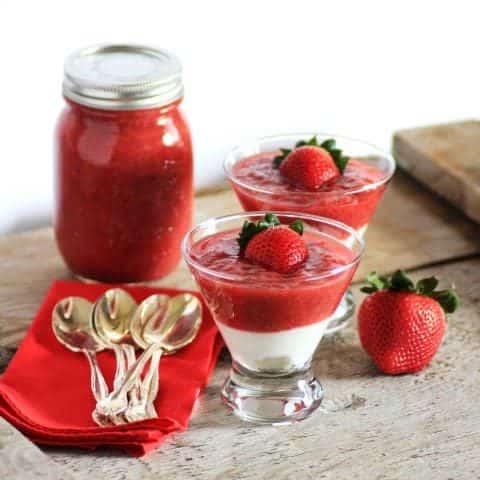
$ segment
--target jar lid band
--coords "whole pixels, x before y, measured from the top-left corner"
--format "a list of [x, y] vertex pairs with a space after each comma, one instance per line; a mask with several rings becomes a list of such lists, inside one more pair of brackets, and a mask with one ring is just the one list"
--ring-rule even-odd
[[183, 97], [182, 68], [178, 58], [168, 51], [147, 46], [129, 45], [96, 45], [75, 51], [65, 60], [64, 71], [63, 93], [66, 97], [78, 103], [95, 108], [110, 110], [131, 110], [151, 108], [167, 105]]

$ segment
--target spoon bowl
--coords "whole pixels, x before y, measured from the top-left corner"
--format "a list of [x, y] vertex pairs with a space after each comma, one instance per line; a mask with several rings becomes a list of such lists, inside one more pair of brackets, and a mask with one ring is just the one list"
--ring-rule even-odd
[[52, 327], [55, 335], [59, 342], [71, 351], [78, 352], [88, 350], [97, 352], [103, 350], [105, 346], [94, 333], [91, 322], [92, 304], [84, 298], [78, 297], [67, 297], [56, 304], [52, 313]]
[[[52, 313], [52, 329], [58, 341], [71, 351], [84, 353], [88, 360], [90, 368], [91, 376], [90, 380], [92, 392], [97, 402], [102, 401], [108, 394], [108, 389], [104, 378], [101, 372], [96, 359], [96, 352], [103, 350], [106, 346], [95, 334], [92, 323], [92, 315], [93, 307], [91, 303], [85, 299], [80, 297], [68, 297], [59, 301], [54, 307]], [[92, 417], [96, 423], [103, 426], [109, 423], [108, 418], [93, 411]]]
[[131, 326], [132, 335], [136, 343], [145, 349], [154, 344], [158, 344], [166, 354], [172, 353], [193, 341], [201, 325], [202, 307], [198, 298], [190, 294], [180, 294], [171, 298], [166, 295], [153, 295], [145, 299], [138, 307], [132, 319]]
[[[202, 305], [196, 296], [189, 294], [180, 294], [170, 299], [169, 306], [164, 328], [164, 336], [160, 341], [164, 354], [171, 354], [191, 343], [196, 336], [201, 325], [202, 315]], [[153, 336], [152, 340], [156, 340], [150, 329], [150, 324], [147, 324], [144, 331], [144, 337], [148, 340]]]
[[93, 314], [93, 324], [95, 332], [102, 341], [107, 344], [114, 344], [131, 343], [132, 341], [130, 330], [130, 322], [137, 305], [135, 301], [129, 293], [119, 288], [108, 289], [95, 303]]
[[160, 294], [156, 294], [148, 297], [140, 303], [131, 320], [130, 328], [133, 339], [142, 349], [146, 349], [150, 344], [144, 336], [144, 332], [147, 325], [149, 325], [148, 329], [156, 331], [163, 327], [162, 326], [169, 307], [170, 298], [168, 295]]

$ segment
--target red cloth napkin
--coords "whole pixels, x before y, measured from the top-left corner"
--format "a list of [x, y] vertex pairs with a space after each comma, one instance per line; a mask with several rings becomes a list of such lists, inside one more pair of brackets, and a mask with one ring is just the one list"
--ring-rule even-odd
[[[160, 367], [160, 389], [155, 404], [159, 418], [117, 426], [99, 427], [93, 422], [91, 415], [95, 402], [90, 387], [90, 371], [86, 357], [82, 354], [69, 351], [56, 340], [51, 327], [51, 315], [54, 305], [60, 300], [68, 296], [81, 296], [93, 302], [112, 285], [96, 284], [87, 284], [75, 281], [55, 281], [51, 287], [20, 347], [0, 380], [0, 415], [15, 426], [36, 443], [48, 445], [76, 446], [91, 449], [101, 446], [111, 446], [120, 448], [136, 456], [143, 455], [157, 446], [169, 434], [186, 428], [196, 400], [206, 384], [223, 344], [217, 329], [203, 301], [203, 319], [201, 329], [195, 341], [174, 355], [163, 358]], [[112, 388], [116, 360], [111, 350], [98, 353], [98, 362], [108, 384]], [[122, 286], [139, 302], [151, 294], [164, 293], [172, 296], [181, 292], [175, 290]], [[200, 297], [197, 292], [188, 292]]]

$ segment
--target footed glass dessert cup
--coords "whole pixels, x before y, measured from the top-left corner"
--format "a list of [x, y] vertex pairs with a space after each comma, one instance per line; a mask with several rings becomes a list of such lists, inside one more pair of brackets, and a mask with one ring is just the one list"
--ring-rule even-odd
[[[237, 147], [228, 153], [224, 163], [225, 173], [243, 208], [247, 211], [285, 211], [298, 212], [322, 216], [336, 220], [353, 227], [362, 238], [395, 169], [395, 164], [392, 156], [371, 144], [342, 136], [312, 132], [270, 136], [253, 140]], [[329, 139], [335, 140], [335, 147], [350, 159], [346, 167], [339, 179], [327, 183], [317, 191], [310, 191], [290, 183], [273, 164], [273, 158], [282, 153], [281, 149], [294, 149], [299, 141], [307, 141], [315, 137], [318, 145]], [[329, 333], [345, 328], [355, 309], [352, 293], [348, 289], [336, 312]]]
[[256, 222], [264, 218], [266, 212], [250, 212], [209, 219], [197, 226], [187, 234], [182, 244], [182, 252], [232, 356], [232, 369], [222, 389], [222, 399], [243, 420], [273, 424], [291, 423], [308, 417], [321, 403], [323, 390], [311, 367], [313, 355], [325, 332], [329, 329], [334, 314], [353, 276], [364, 248], [363, 240], [355, 229], [336, 221], [312, 215], [287, 212], [273, 212], [284, 225], [301, 219], [304, 226], [303, 238], [308, 250], [307, 259], [291, 273], [280, 273], [246, 259], [236, 241], [245, 221]]

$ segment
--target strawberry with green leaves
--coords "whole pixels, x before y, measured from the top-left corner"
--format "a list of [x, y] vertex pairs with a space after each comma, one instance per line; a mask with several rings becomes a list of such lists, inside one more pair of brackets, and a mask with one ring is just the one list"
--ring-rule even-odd
[[293, 184], [300, 186], [311, 191], [316, 191], [323, 185], [340, 177], [348, 163], [349, 157], [343, 155], [342, 150], [337, 148], [335, 139], [328, 139], [319, 144], [316, 135], [307, 141], [301, 141], [297, 142], [293, 150], [287, 149], [281, 149], [282, 153], [274, 158], [273, 163], [274, 168], [279, 168], [281, 174]]
[[414, 284], [404, 271], [398, 270], [391, 277], [379, 276], [374, 272], [367, 277], [369, 284], [361, 290], [370, 295], [363, 300], [359, 310], [358, 319], [359, 336], [362, 346], [382, 372], [393, 375], [419, 372], [431, 361], [440, 346], [446, 330], [446, 313], [453, 313], [459, 306], [459, 298], [453, 289], [437, 290], [438, 280], [434, 277], [425, 278]]
[[303, 233], [303, 223], [297, 220], [288, 226], [280, 224], [278, 217], [268, 212], [263, 219], [255, 223], [247, 221], [244, 224], [237, 241], [244, 257], [253, 262], [280, 273], [289, 273], [297, 269], [306, 259], [308, 255], [307, 245], [302, 237]]

